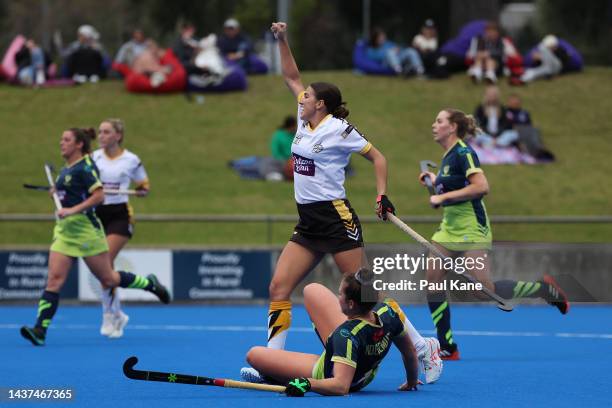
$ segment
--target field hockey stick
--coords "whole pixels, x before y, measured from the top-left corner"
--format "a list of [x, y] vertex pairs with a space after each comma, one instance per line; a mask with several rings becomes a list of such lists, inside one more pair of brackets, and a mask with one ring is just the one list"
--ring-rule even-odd
[[[419, 234], [407, 225], [391, 212], [387, 214], [388, 219], [400, 229], [412, 237], [412, 238], [425, 247], [434, 255], [446, 261], [449, 257], [445, 256], [441, 251]], [[456, 272], [455, 273], [461, 276], [471, 283], [481, 283], [482, 287], [481, 291], [491, 299], [497, 302], [497, 307], [502, 310], [508, 312], [513, 310], [513, 306], [500, 296], [490, 290], [483, 284], [468, 274], [464, 273], [460, 274]]]
[[[49, 163], [45, 163], [44, 167], [47, 178], [49, 185], [50, 188], [54, 188], [54, 183], [52, 173], [53, 166]], [[52, 196], [56, 209], [56, 210], [60, 210], [62, 207], [61, 201], [60, 201], [56, 191], [53, 191]], [[56, 220], [59, 220], [59, 218], [55, 212], [55, 216]]]
[[220, 386], [218, 387], [236, 388], [265, 391], [271, 392], [284, 393], [286, 387], [277, 385], [263, 384], [244, 382], [225, 379], [220, 379], [190, 375], [172, 373], [136, 370], [134, 368], [138, 361], [137, 357], [133, 356], [124, 361], [123, 367], [123, 371], [126, 377], [136, 380], [151, 381], [197, 385]]
[[[431, 171], [429, 170], [434, 169], [438, 166], [432, 161], [427, 160], [424, 160], [420, 161], [420, 170], [425, 173]], [[427, 174], [424, 178], [425, 183], [430, 195], [435, 195], [435, 191], [430, 177]]]
[[[105, 194], [113, 195], [124, 194], [131, 195], [135, 195], [137, 194], [137, 190], [129, 189], [105, 189], [103, 190]], [[39, 185], [35, 185], [24, 183], [23, 186], [24, 188], [39, 191], [49, 191], [51, 187]]]

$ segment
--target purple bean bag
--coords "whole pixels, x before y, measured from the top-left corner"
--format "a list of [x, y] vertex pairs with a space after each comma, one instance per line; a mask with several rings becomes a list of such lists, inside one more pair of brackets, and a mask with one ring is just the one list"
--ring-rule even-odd
[[268, 67], [266, 63], [256, 55], [254, 54], [250, 54], [249, 57], [249, 61], [248, 74], [267, 74], [268, 72]]
[[231, 71], [223, 80], [220, 84], [212, 84], [202, 87], [191, 81], [189, 76], [187, 82], [187, 90], [194, 92], [214, 92], [218, 93], [234, 91], [242, 91], [246, 90], [248, 85], [246, 73], [238, 64], [226, 61], [231, 70]]
[[457, 36], [451, 39], [444, 44], [441, 49], [441, 54], [450, 54], [459, 57], [464, 58], [466, 53], [469, 49], [472, 38], [483, 33], [487, 22], [486, 20], [476, 20], [464, 25]]
[[395, 72], [390, 68], [369, 59], [366, 54], [368, 45], [366, 41], [362, 40], [358, 40], [354, 48], [353, 53], [353, 65], [355, 69], [365, 74], [376, 75], [395, 75]]
[[[565, 40], [559, 38], [559, 44], [568, 54], [570, 58], [570, 66], [565, 68], [568, 71], [581, 71], [584, 65], [583, 58], [576, 48], [569, 43]], [[536, 45], [530, 49], [524, 57], [524, 64], [526, 67], [530, 67], [534, 66], [534, 62], [532, 57], [532, 53], [537, 50], [538, 45]]]

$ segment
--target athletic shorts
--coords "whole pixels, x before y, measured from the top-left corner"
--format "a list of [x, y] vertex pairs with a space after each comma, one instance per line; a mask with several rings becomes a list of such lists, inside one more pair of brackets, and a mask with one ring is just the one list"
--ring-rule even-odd
[[91, 220], [86, 214], [76, 214], [57, 221], [54, 229], [53, 240], [50, 250], [56, 252], [72, 257], [86, 257], [100, 254], [108, 251], [108, 247], [105, 235], [100, 221], [93, 215]]
[[336, 253], [356, 248], [363, 247], [362, 231], [360, 222], [348, 200], [324, 201], [306, 204], [297, 204], [299, 219], [290, 240], [316, 252], [323, 253]]
[[101, 205], [96, 208], [96, 214], [102, 222], [106, 235], [116, 234], [130, 238], [132, 237], [134, 227], [132, 221], [131, 212], [132, 214], [131, 207], [126, 203], [122, 203], [118, 204], [113, 204]]
[[487, 219], [481, 226], [478, 222], [473, 212], [466, 206], [463, 206], [467, 208], [460, 207], [452, 208], [445, 207], [444, 212], [444, 218], [438, 229], [431, 238], [431, 240], [452, 251], [461, 251], [490, 249], [492, 245], [492, 235], [490, 225]]

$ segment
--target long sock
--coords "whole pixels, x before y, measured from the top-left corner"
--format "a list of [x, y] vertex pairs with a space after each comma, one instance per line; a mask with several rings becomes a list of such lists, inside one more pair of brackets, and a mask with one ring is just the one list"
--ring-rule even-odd
[[414, 346], [418, 355], [423, 350], [426, 345], [424, 338], [420, 334], [412, 324], [403, 311], [397, 302], [391, 298], [384, 300], [398, 315], [403, 323]]
[[284, 349], [289, 327], [291, 324], [291, 309], [292, 305], [290, 301], [270, 301], [268, 320], [268, 340], [267, 347], [275, 349]]
[[113, 294], [113, 288], [107, 288], [109, 289], [102, 288], [101, 295], [101, 301], [103, 312], [104, 313], [111, 313], [111, 306]]
[[110, 306], [110, 310], [114, 315], [118, 315], [121, 311], [121, 307], [120, 296], [119, 288], [113, 288], [112, 294], [112, 298]]
[[120, 278], [120, 282], [119, 286], [123, 288], [127, 288], [142, 289], [146, 291], [151, 291], [154, 286], [152, 282], [148, 279], [144, 277], [128, 272], [122, 271], [118, 271]]
[[41, 328], [45, 333], [51, 322], [51, 321], [55, 314], [59, 303], [59, 293], [45, 290], [42, 295], [40, 301], [39, 299], [37, 318], [35, 326], [37, 328]]
[[450, 309], [445, 292], [431, 292], [433, 293], [428, 293], [427, 298], [430, 311], [437, 332], [437, 336], [442, 348], [450, 350], [456, 349], [456, 345], [454, 342], [450, 323], [451, 317]]
[[501, 280], [495, 282], [495, 293], [505, 299], [530, 298], [534, 298], [545, 297], [548, 292], [548, 284], [541, 282], [515, 281], [511, 280]]

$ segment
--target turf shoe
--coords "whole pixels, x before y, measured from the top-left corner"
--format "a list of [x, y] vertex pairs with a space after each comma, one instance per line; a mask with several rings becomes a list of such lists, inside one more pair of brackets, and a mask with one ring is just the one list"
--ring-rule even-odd
[[444, 345], [446, 346], [440, 348], [439, 355], [440, 359], [449, 361], [460, 360], [460, 356], [457, 345], [455, 344], [451, 344], [453, 345]]
[[548, 285], [548, 293], [545, 297], [545, 300], [551, 305], [557, 307], [560, 312], [564, 315], [568, 313], [570, 308], [570, 304], [566, 295], [553, 277], [545, 274], [542, 281]]
[[123, 331], [129, 320], [129, 316], [119, 310], [119, 314], [114, 316], [113, 323], [114, 321], [113, 330], [109, 337], [110, 338], [119, 338], [123, 336]]
[[20, 330], [21, 336], [30, 341], [34, 346], [43, 346], [45, 343], [45, 339], [46, 335], [43, 329], [38, 327], [31, 328], [26, 326], [22, 326]]
[[146, 277], [153, 285], [150, 291], [157, 296], [162, 303], [166, 304], [170, 303], [171, 298], [167, 288], [160, 283], [157, 278], [154, 274], [151, 274]]
[[430, 337], [424, 339], [426, 344], [423, 352], [419, 357], [423, 365], [425, 376], [425, 382], [428, 384], [436, 382], [441, 375], [443, 368], [443, 363], [440, 357], [440, 346], [439, 342], [436, 338]]
[[103, 313], [103, 319], [102, 324], [100, 328], [100, 334], [105, 336], [109, 336], [113, 333], [114, 329], [114, 315], [111, 313]]
[[265, 382], [264, 378], [258, 371], [251, 367], [243, 367], [240, 371], [240, 375], [242, 380], [246, 382], [255, 383], [263, 383]]

